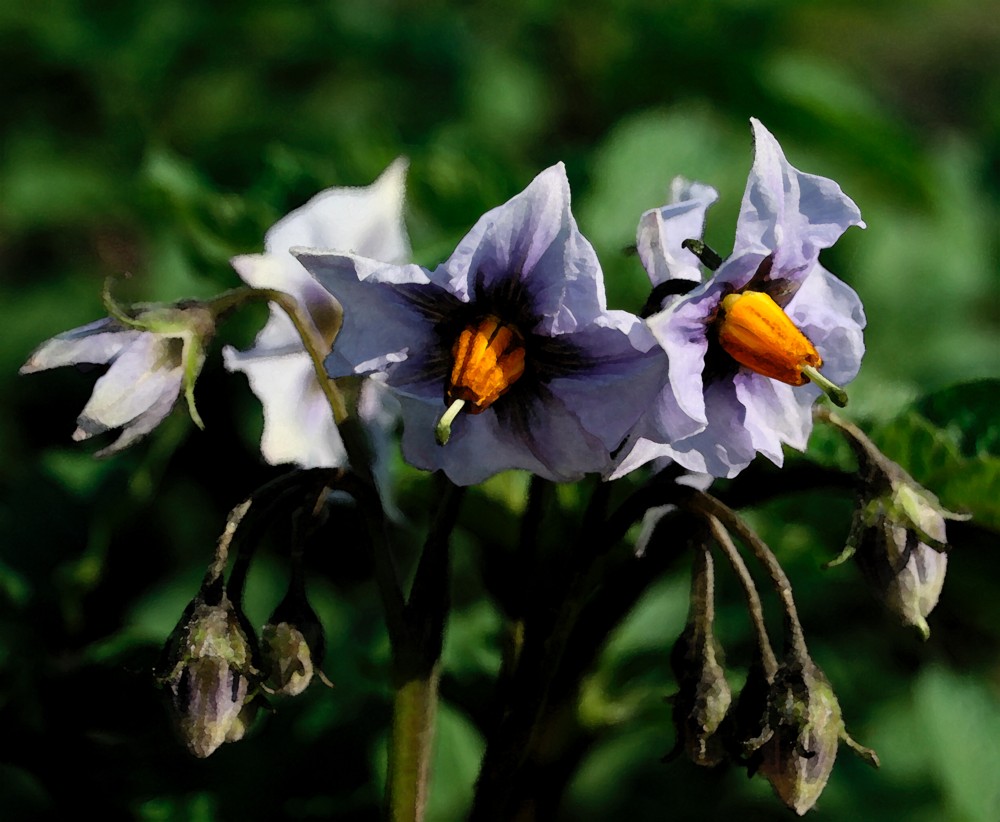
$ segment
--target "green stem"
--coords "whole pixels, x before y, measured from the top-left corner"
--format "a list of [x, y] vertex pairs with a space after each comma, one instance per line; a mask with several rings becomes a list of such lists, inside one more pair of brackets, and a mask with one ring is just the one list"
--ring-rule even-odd
[[335, 421], [338, 426], [347, 418], [347, 410], [343, 399], [333, 379], [327, 375], [324, 364], [324, 360], [330, 349], [317, 332], [313, 323], [297, 300], [285, 293], [274, 289], [262, 289], [247, 287], [242, 287], [225, 292], [208, 302], [208, 306], [217, 316], [228, 312], [241, 305], [251, 302], [274, 302], [286, 313], [300, 337], [302, 343], [312, 362], [317, 380], [331, 409]]
[[389, 818], [393, 822], [418, 822], [424, 818], [433, 748], [433, 735], [437, 704], [440, 662], [445, 626], [450, 605], [449, 547], [451, 534], [457, 521], [463, 490], [442, 478], [441, 503], [424, 545], [403, 615], [403, 623], [393, 642], [393, 668], [395, 689], [387, 784], [387, 803]]
[[436, 666], [425, 675], [409, 679], [397, 685], [394, 698], [386, 793], [390, 822], [420, 822], [424, 817], [427, 799], [435, 715], [438, 697], [438, 670]]
[[813, 409], [813, 417], [815, 421], [822, 422], [833, 428], [848, 442], [858, 461], [859, 471], [870, 475], [880, 473], [887, 474], [891, 473], [890, 463], [866, 433], [852, 422], [829, 409], [822, 406], [818, 406]]

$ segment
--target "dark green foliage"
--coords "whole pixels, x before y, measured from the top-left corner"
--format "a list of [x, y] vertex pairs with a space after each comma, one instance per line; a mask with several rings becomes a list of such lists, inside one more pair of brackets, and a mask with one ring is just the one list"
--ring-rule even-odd
[[[743, 506], [790, 573], [813, 655], [833, 685], [849, 727], [882, 756], [880, 773], [842, 756], [812, 818], [877, 821], [999, 818], [1000, 624], [996, 551], [1000, 526], [998, 207], [1000, 203], [1000, 41], [990, 8], [979, 3], [669, 2], [339, 2], [9, 1], [0, 9], [0, 314], [2, 318], [0, 448], [0, 802], [4, 818], [211, 819], [377, 819], [390, 713], [387, 641], [362, 525], [345, 505], [304, 558], [311, 604], [327, 632], [323, 669], [335, 688], [313, 687], [261, 718], [245, 740], [196, 761], [175, 738], [153, 676], [157, 653], [195, 591], [229, 509], [277, 473], [257, 456], [260, 410], [241, 376], [223, 372], [215, 345], [197, 387], [202, 433], [179, 412], [132, 451], [99, 462], [69, 438], [95, 376], [62, 371], [17, 378], [17, 369], [37, 343], [99, 316], [103, 278], [132, 274], [115, 289], [122, 301], [205, 297], [236, 284], [228, 257], [261, 250], [264, 231], [279, 217], [328, 185], [367, 185], [398, 153], [410, 156], [408, 220], [416, 261], [435, 264], [484, 210], [505, 200], [553, 161], [567, 162], [577, 218], [602, 257], [612, 306], [639, 310], [649, 286], [629, 246], [640, 211], [662, 203], [675, 173], [714, 184], [723, 194], [705, 240], [724, 255], [751, 158], [748, 116], [758, 116], [780, 141], [792, 163], [836, 179], [860, 206], [869, 229], [849, 232], [823, 262], [857, 289], [866, 305], [868, 351], [848, 409], [882, 448], [950, 509], [974, 514], [970, 523], [949, 523], [950, 569], [926, 645], [887, 619], [852, 566], [820, 571], [846, 540], [854, 492], [802, 459], [790, 459], [783, 475], [761, 464], [716, 491]], [[649, 557], [647, 578], [626, 581], [638, 603], [594, 654], [597, 665], [550, 730], [562, 759], [546, 773], [546, 802], [562, 798], [562, 819], [788, 820], [766, 784], [736, 768], [659, 762], [672, 743], [669, 649], [685, 625], [688, 558]], [[460, 820], [467, 811], [491, 713], [505, 624], [520, 576], [517, 521], [524, 508], [525, 477], [505, 474], [468, 493], [453, 541], [453, 610], [446, 637], [430, 821]], [[537, 609], [578, 544], [587, 493], [559, 488], [544, 511], [530, 598]], [[735, 693], [754, 654], [739, 586], [720, 566], [714, 623]], [[249, 578], [245, 611], [259, 629], [287, 590], [286, 534], [275, 524]], [[428, 479], [398, 465], [399, 499], [416, 552], [434, 507]], [[817, 430], [809, 456], [829, 468], [852, 468], [851, 453]], [[250, 311], [220, 329], [224, 343], [248, 343], [265, 314]]]

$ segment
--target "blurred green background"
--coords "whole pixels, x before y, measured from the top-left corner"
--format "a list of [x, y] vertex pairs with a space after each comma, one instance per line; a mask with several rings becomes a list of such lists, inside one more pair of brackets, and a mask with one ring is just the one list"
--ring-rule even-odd
[[[277, 472], [257, 456], [261, 412], [244, 379], [211, 359], [197, 388], [205, 434], [178, 413], [145, 442], [110, 461], [97, 461], [68, 438], [96, 375], [63, 370], [19, 379], [16, 368], [48, 336], [99, 317], [102, 279], [129, 272], [119, 296], [145, 300], [208, 296], [237, 283], [227, 258], [260, 249], [265, 229], [325, 186], [368, 184], [400, 153], [410, 157], [407, 218], [417, 262], [438, 263], [482, 212], [518, 192], [543, 168], [562, 159], [568, 168], [577, 220], [602, 257], [612, 307], [639, 308], [648, 285], [636, 260], [625, 253], [641, 211], [661, 204], [676, 173], [719, 188], [706, 239], [725, 254], [752, 157], [748, 117], [760, 117], [798, 168], [834, 178], [859, 203], [869, 229], [849, 231], [823, 262], [857, 289], [866, 305], [868, 353], [849, 409], [906, 468], [952, 506], [974, 511], [974, 523], [954, 527], [950, 574], [926, 644], [894, 624], [868, 594], [853, 567], [819, 571], [844, 543], [851, 511], [850, 494], [784, 494], [751, 512], [792, 576], [814, 654], [839, 693], [850, 730], [883, 756], [879, 773], [844, 753], [812, 819], [998, 821], [1000, 815], [1000, 584], [996, 552], [1000, 525], [1000, 286], [1000, 6], [977, 1], [605, 0], [446, 3], [129, 0], [8, 0], [0, 6], [0, 328], [0, 454], [0, 815], [7, 819], [77, 816], [94, 809], [105, 819], [372, 819], [377, 814], [388, 717], [388, 649], [357, 523], [345, 511], [330, 547], [312, 558], [314, 604], [327, 625], [329, 690], [317, 685], [267, 718], [250, 738], [197, 762], [175, 741], [150, 673], [157, 651], [195, 590], [228, 509]], [[789, 818], [766, 784], [735, 769], [699, 770], [688, 762], [659, 763], [674, 739], [663, 697], [674, 689], [666, 655], [685, 618], [688, 577], [681, 566], [653, 581], [630, 618], [615, 632], [583, 690], [578, 770], [562, 805], [565, 820]], [[459, 820], [469, 802], [500, 653], [500, 610], [488, 594], [491, 574], [510, 572], [523, 476], [501, 477], [470, 495], [456, 536], [455, 611], [448, 633], [431, 820]], [[278, 527], [251, 580], [249, 610], [260, 625], [283, 591]], [[736, 585], [724, 578], [719, 630], [737, 672], [748, 661], [749, 634]], [[553, 551], [571, 549], [583, 496], [565, 488], [546, 528]], [[425, 479], [400, 468], [400, 503], [418, 528], [430, 502]], [[250, 312], [225, 326], [224, 341], [247, 345], [265, 314]], [[822, 461], [850, 465], [828, 437], [818, 435], [812, 451]]]

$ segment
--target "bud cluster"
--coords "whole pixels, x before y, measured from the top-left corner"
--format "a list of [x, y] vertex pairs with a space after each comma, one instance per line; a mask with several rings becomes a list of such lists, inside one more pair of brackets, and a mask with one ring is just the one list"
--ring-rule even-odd
[[[723, 667], [721, 650], [714, 634], [714, 567], [707, 545], [696, 548], [688, 622], [672, 651], [671, 661], [680, 690], [673, 698], [676, 739], [675, 752], [682, 750], [698, 765], [714, 766], [727, 759], [746, 767], [751, 776], [757, 772], [770, 782], [778, 797], [800, 816], [814, 806], [829, 779], [841, 740], [877, 767], [875, 753], [859, 745], [847, 734], [838, 700], [829, 681], [808, 653], [791, 596], [791, 589], [783, 575], [778, 580], [786, 610], [786, 654], [779, 664], [769, 642], [757, 589], [728, 532], [713, 515], [708, 518], [712, 533], [734, 568], [746, 592], [751, 619], [757, 631], [758, 646], [742, 689], [734, 701]], [[769, 565], [770, 551], [746, 528], [741, 534], [754, 540], [754, 552]]]
[[301, 549], [297, 542], [292, 551], [292, 575], [287, 593], [262, 628], [259, 640], [241, 608], [243, 586], [255, 543], [245, 539], [240, 541], [240, 554], [226, 585], [222, 582], [230, 545], [240, 528], [245, 526], [244, 517], [253, 500], [242, 503], [232, 512], [202, 587], [187, 608], [166, 645], [159, 679], [171, 692], [170, 704], [179, 735], [192, 754], [204, 759], [224, 743], [240, 740], [251, 726], [260, 706], [267, 704], [264, 694], [295, 697], [305, 691], [315, 675], [329, 685], [319, 668], [322, 659], [325, 639], [321, 623], [306, 598]]

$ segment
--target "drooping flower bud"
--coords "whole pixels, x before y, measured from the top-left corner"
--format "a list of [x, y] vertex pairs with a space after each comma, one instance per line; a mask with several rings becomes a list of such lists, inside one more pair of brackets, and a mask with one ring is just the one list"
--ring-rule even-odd
[[721, 661], [722, 655], [714, 634], [714, 566], [709, 550], [703, 546], [697, 549], [692, 574], [691, 598], [687, 625], [672, 649], [670, 661], [680, 690], [672, 698], [674, 723], [678, 739], [673, 752], [685, 751], [692, 761], [702, 766], [714, 766], [723, 760], [725, 754], [723, 741], [718, 731], [729, 710], [732, 696]]
[[751, 765], [770, 782], [777, 796], [791, 809], [801, 816], [814, 806], [825, 787], [832, 771], [840, 742], [844, 742], [870, 765], [877, 768], [880, 762], [874, 751], [857, 743], [846, 731], [840, 706], [830, 682], [810, 657], [803, 644], [794, 644], [775, 674], [768, 696], [767, 716], [760, 745], [751, 758]]
[[267, 688], [277, 694], [296, 696], [307, 688], [315, 674], [322, 675], [319, 669], [325, 650], [325, 638], [322, 626], [315, 612], [306, 599], [303, 581], [299, 570], [295, 570], [288, 592], [262, 629], [261, 642], [262, 660]]
[[926, 640], [930, 631], [926, 618], [937, 604], [947, 571], [947, 541], [945, 521], [968, 519], [944, 509], [933, 494], [918, 483], [896, 463], [886, 457], [860, 429], [835, 415], [825, 412], [820, 416], [838, 429], [850, 442], [858, 458], [862, 487], [846, 548], [843, 553], [828, 565], [836, 565], [854, 555], [860, 569], [876, 595], [904, 624], [916, 627]]
[[307, 688], [315, 674], [323, 675], [319, 670], [323, 655], [323, 630], [317, 621], [314, 625], [281, 621], [267, 623], [262, 630], [262, 653], [267, 676], [266, 685], [275, 693], [290, 696], [298, 695]]
[[[920, 537], [928, 531], [917, 526], [898, 504], [899, 491], [908, 496], [915, 491], [905, 484], [888, 494], [861, 501], [855, 512], [849, 544], [854, 551], [858, 566], [878, 597], [904, 624], [916, 627], [926, 640], [930, 631], [926, 618], [937, 604], [945, 579], [948, 557], [937, 545], [944, 545], [944, 510], [939, 508], [933, 530], [936, 534], [933, 544]], [[923, 498], [928, 511], [933, 511], [936, 501]]]
[[209, 756], [224, 742], [242, 737], [248, 723], [241, 721], [241, 713], [259, 675], [253, 664], [253, 646], [235, 606], [221, 589], [221, 582], [217, 581], [197, 594], [168, 641], [166, 653], [168, 669], [161, 679], [170, 689], [174, 717], [180, 736], [192, 754], [202, 758]]
[[779, 798], [791, 809], [801, 816], [813, 807], [826, 785], [833, 767], [839, 743], [844, 731], [841, 709], [830, 684], [820, 669], [808, 659], [786, 663], [778, 668], [768, 700], [768, 718], [770, 737], [758, 749], [759, 763], [758, 770], [771, 784]]

